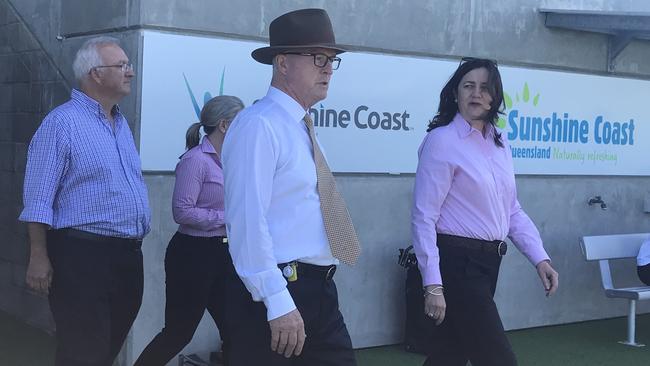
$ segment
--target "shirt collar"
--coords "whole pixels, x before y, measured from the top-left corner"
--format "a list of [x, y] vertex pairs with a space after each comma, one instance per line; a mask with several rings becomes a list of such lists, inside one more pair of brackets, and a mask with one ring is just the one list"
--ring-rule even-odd
[[201, 144], [201, 151], [205, 153], [212, 154], [217, 154], [216, 150], [210, 141], [209, 142], [208, 136], [203, 136]]
[[222, 165], [219, 154], [214, 147], [208, 138], [208, 136], [203, 136], [200, 146], [200, 150], [204, 153], [209, 155], [216, 163], [219, 167], [222, 167]]
[[[92, 111], [97, 114], [98, 117], [104, 116], [104, 113], [100, 104], [95, 100], [83, 92], [77, 89], [72, 89], [71, 95], [71, 99], [75, 100]], [[119, 106], [117, 104], [112, 108], [111, 112], [115, 117], [121, 114]]]
[[294, 99], [284, 92], [277, 88], [270, 86], [266, 96], [278, 104], [296, 121], [300, 121], [304, 118], [307, 113], [299, 103]]
[[[460, 113], [457, 113], [451, 123], [455, 128], [458, 134], [461, 139], [469, 137], [473, 132], [477, 133], [483, 137], [480, 131], [479, 131], [474, 128], [464, 119]], [[494, 126], [490, 123], [486, 123], [486, 134], [485, 138], [493, 138], [495, 133]]]

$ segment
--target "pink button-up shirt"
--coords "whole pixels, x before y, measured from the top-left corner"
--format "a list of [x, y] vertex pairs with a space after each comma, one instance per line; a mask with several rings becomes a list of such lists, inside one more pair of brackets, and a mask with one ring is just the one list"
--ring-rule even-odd
[[219, 156], [207, 137], [203, 137], [201, 144], [187, 151], [181, 158], [175, 169], [176, 178], [172, 201], [172, 208], [174, 219], [179, 225], [178, 231], [184, 234], [201, 237], [226, 236], [224, 217], [224, 180], [222, 168]]
[[511, 152], [506, 138], [502, 138], [504, 148], [496, 146], [493, 139], [494, 131], [491, 125], [487, 126], [488, 132], [486, 138], [458, 114], [449, 125], [436, 128], [427, 134], [419, 150], [419, 160], [415, 181], [412, 215], [412, 231], [413, 243], [424, 285], [442, 284], [436, 234], [441, 233], [485, 240], [503, 240], [507, 235], [516, 246], [534, 265], [549, 258], [543, 246], [538, 230], [520, 206], [517, 197]]

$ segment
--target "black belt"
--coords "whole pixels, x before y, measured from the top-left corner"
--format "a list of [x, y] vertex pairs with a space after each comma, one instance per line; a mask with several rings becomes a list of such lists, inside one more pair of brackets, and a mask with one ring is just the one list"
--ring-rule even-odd
[[283, 273], [284, 277], [288, 279], [292, 277], [293, 273], [292, 265], [296, 265], [294, 267], [297, 272], [297, 278], [298, 280], [301, 276], [318, 279], [322, 279], [328, 281], [332, 279], [336, 271], [336, 265], [322, 266], [305, 263], [301, 262], [294, 261], [292, 262], [278, 264], [278, 266]]
[[142, 239], [127, 238], [123, 238], [101, 235], [89, 232], [68, 228], [53, 230], [54, 234], [64, 238], [66, 237], [74, 239], [85, 240], [100, 243], [126, 247], [136, 249], [140, 249], [142, 244]]
[[504, 256], [507, 251], [507, 246], [506, 242], [499, 240], [489, 241], [446, 234], [437, 234], [438, 241], [438, 245], [442, 244], [443, 245], [456, 246], [476, 250], [480, 250], [489, 253]]
[[204, 240], [211, 241], [216, 241], [216, 243], [221, 244], [228, 244], [228, 237], [224, 236], [211, 236], [213, 237], [196, 236], [192, 235], [183, 233], [177, 230], [176, 234], [188, 238]]

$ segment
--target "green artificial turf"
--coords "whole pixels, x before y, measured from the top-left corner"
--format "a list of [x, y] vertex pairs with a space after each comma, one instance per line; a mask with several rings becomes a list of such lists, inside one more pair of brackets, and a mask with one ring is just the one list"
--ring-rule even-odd
[[626, 346], [617, 342], [626, 339], [627, 329], [627, 318], [618, 318], [523, 330], [509, 332], [508, 336], [522, 366], [552, 365], [599, 366], [643, 366], [650, 365], [650, 314], [636, 317], [636, 342], [649, 345], [641, 348]]
[[[618, 318], [547, 327], [535, 328], [507, 332], [520, 366], [650, 366], [650, 314], [637, 316], [637, 330], [636, 335], [637, 343], [644, 343], [649, 346], [640, 348], [626, 346], [616, 343], [626, 337], [626, 318]], [[404, 352], [402, 346], [388, 346], [356, 350], [358, 366], [421, 366], [424, 360], [424, 356]]]
[[[616, 342], [624, 339], [626, 334], [626, 318], [619, 318], [513, 331], [508, 332], [508, 336], [516, 353], [520, 366], [650, 366], [650, 314], [637, 316], [637, 342], [648, 344], [647, 347], [638, 348], [621, 345]], [[29, 326], [7, 314], [0, 312], [0, 366], [48, 366], [53, 365], [55, 346], [54, 338], [49, 334]], [[404, 352], [401, 345], [360, 349], [356, 351], [358, 366], [421, 366], [425, 356]]]
[[0, 366], [49, 366], [54, 364], [55, 344], [54, 337], [43, 331], [27, 325], [23, 322], [5, 313], [0, 312]]

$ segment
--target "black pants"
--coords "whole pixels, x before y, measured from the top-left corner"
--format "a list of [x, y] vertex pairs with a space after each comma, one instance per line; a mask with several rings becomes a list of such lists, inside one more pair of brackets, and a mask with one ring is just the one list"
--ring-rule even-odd
[[227, 244], [223, 244], [220, 237], [196, 237], [177, 232], [170, 241], [165, 258], [166, 288], [165, 327], [150, 343], [139, 357], [135, 364], [139, 366], [163, 366], [184, 348], [191, 340], [206, 308], [212, 317], [220, 333], [223, 342], [222, 349], [227, 355], [228, 345], [228, 337], [224, 325], [225, 278], [235, 273], [229, 253]]
[[637, 272], [640, 280], [645, 284], [649, 286], [650, 286], [650, 264], [648, 264], [644, 266], [637, 266]]
[[356, 362], [348, 332], [338, 306], [338, 296], [334, 281], [300, 275], [298, 280], [288, 284], [289, 291], [303, 319], [307, 336], [302, 354], [297, 357], [286, 358], [272, 351], [270, 347], [271, 337], [266, 308], [262, 302], [254, 302], [250, 294], [238, 277], [234, 276], [227, 282], [227, 304], [226, 309], [228, 316], [226, 322], [231, 337], [230, 366], [299, 366], [355, 366]]
[[111, 366], [120, 349], [137, 314], [141, 305], [143, 286], [143, 261], [139, 243], [131, 241], [101, 241], [69, 236], [67, 230], [52, 230], [47, 235], [48, 252], [53, 268], [53, 279], [49, 297], [50, 306], [56, 326], [57, 347], [55, 365], [60, 366]]
[[466, 366], [468, 359], [473, 366], [506, 366], [517, 365], [516, 359], [506, 335], [493, 298], [495, 292], [501, 259], [496, 253], [489, 253], [474, 249], [465, 248], [446, 242], [444, 238], [438, 235], [438, 244], [440, 252], [440, 267], [444, 285], [444, 294], [446, 302], [446, 316], [442, 324], [437, 326], [423, 314], [423, 321], [430, 322], [432, 331], [430, 353], [423, 366]]

